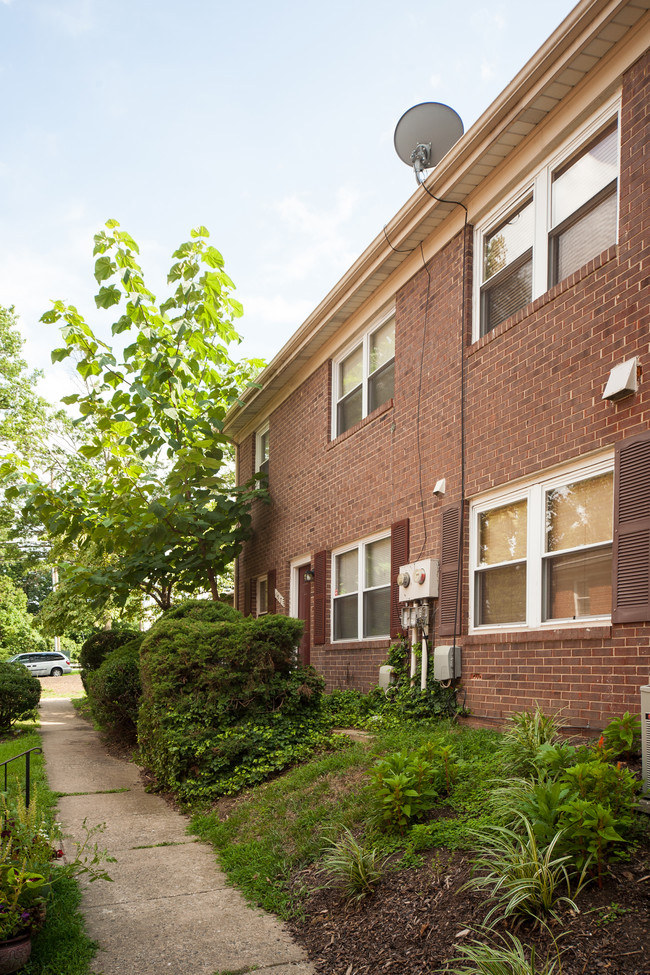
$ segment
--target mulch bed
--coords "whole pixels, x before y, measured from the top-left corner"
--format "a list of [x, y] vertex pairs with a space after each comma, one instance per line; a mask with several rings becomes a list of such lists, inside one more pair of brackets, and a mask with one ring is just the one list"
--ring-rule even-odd
[[[424, 865], [386, 872], [372, 895], [355, 905], [346, 904], [334, 888], [319, 889], [325, 879], [314, 869], [303, 871], [293, 879], [296, 890], [308, 891], [300, 901], [304, 917], [289, 924], [292, 934], [305, 949], [320, 975], [392, 975], [427, 975], [445, 969], [445, 962], [458, 956], [457, 945], [473, 940], [487, 910], [480, 905], [484, 896], [458, 890], [469, 877], [470, 863], [467, 854], [437, 850], [424, 855]], [[561, 975], [647, 975], [650, 971], [650, 848], [646, 848], [632, 856], [632, 861], [614, 864], [603, 879], [602, 890], [594, 882], [582, 891], [578, 899], [580, 914], [564, 914], [563, 923], [552, 930], [563, 952]], [[520, 927], [516, 934], [525, 945], [535, 945], [538, 959], [545, 959], [548, 949], [555, 955], [550, 934], [530, 927]]]

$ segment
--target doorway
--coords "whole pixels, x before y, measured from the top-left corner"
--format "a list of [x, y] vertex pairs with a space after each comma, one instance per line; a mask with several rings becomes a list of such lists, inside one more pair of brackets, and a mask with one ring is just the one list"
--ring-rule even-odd
[[297, 617], [304, 621], [304, 627], [303, 634], [299, 650], [299, 657], [301, 664], [307, 666], [310, 662], [310, 654], [311, 632], [310, 622], [311, 616], [311, 583], [305, 580], [305, 572], [311, 568], [311, 564], [307, 563], [297, 567], [298, 584]]

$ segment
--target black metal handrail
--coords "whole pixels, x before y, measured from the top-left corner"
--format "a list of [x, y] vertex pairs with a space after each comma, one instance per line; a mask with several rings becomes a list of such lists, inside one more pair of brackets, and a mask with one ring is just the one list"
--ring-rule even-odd
[[19, 754], [1, 763], [0, 766], [4, 766], [4, 788], [5, 794], [8, 790], [8, 773], [7, 766], [12, 762], [20, 758], [25, 757], [25, 799], [26, 807], [29, 808], [30, 802], [31, 780], [31, 752], [43, 752], [41, 747], [36, 746], [26, 751]]

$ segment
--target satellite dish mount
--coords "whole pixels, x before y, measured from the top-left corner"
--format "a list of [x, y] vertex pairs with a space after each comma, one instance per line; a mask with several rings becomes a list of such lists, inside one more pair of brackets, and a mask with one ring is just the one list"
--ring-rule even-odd
[[396, 151], [401, 160], [413, 168], [417, 184], [423, 184], [429, 170], [436, 166], [463, 134], [464, 129], [462, 121], [456, 112], [448, 106], [438, 102], [425, 102], [412, 107], [400, 118], [395, 129], [394, 142]]

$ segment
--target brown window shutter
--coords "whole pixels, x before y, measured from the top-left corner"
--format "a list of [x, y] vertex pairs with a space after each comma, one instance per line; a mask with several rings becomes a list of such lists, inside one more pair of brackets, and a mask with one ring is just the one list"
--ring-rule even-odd
[[650, 621], [650, 432], [621, 442], [616, 446], [615, 465], [614, 517], [613, 550], [612, 621], [616, 623]]
[[407, 564], [409, 560], [409, 518], [395, 522], [391, 527], [391, 593], [390, 616], [390, 639], [397, 639], [401, 631], [401, 618], [399, 602], [399, 588], [397, 582], [397, 577], [401, 566]]
[[267, 575], [267, 605], [269, 614], [275, 614], [277, 610], [275, 595], [276, 583], [276, 570], [270, 570]]
[[461, 508], [459, 504], [445, 507], [442, 512], [442, 534], [439, 605], [439, 622], [438, 631], [440, 636], [457, 635], [460, 628], [460, 606], [457, 610], [458, 595], [460, 543]]
[[244, 607], [243, 612], [245, 616], [250, 616], [252, 609], [252, 593], [254, 582], [253, 578], [244, 581]]
[[314, 618], [313, 639], [314, 645], [323, 645], [326, 641], [326, 601], [328, 553], [323, 550], [314, 555], [314, 580], [313, 584], [314, 602]]

